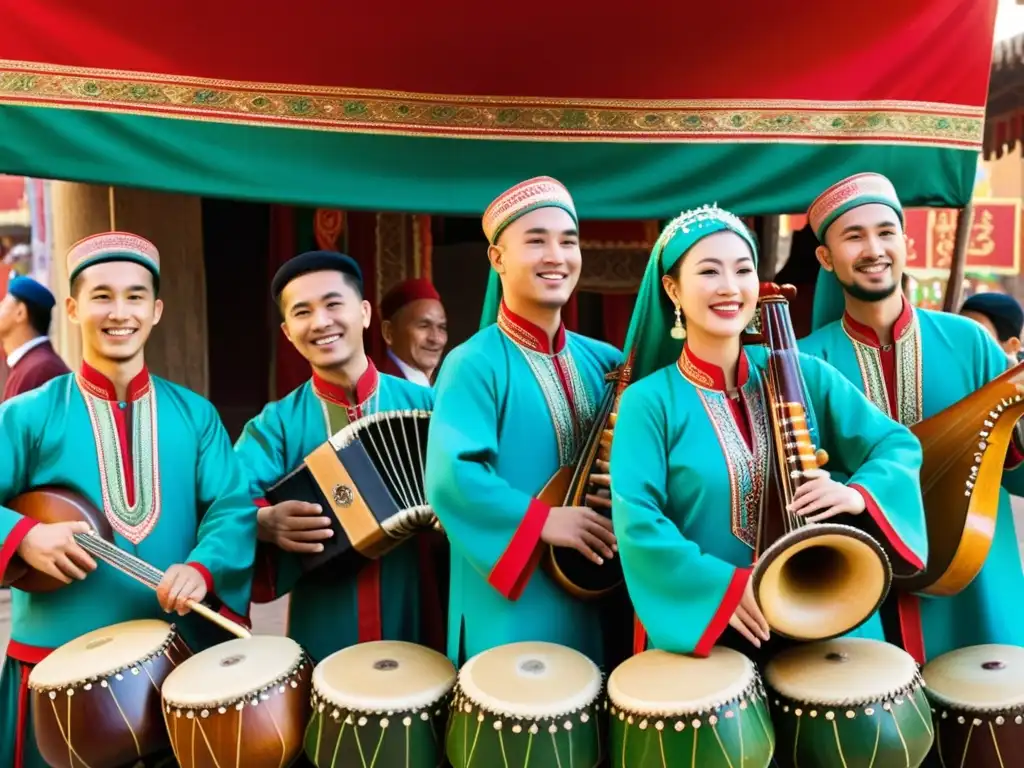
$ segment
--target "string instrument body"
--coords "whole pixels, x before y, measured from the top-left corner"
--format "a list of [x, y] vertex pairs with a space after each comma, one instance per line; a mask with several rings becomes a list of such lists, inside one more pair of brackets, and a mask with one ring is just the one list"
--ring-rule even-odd
[[[576, 464], [560, 468], [542, 489], [537, 498], [552, 507], [584, 506], [591, 476], [597, 460], [609, 461], [612, 433], [619, 400], [630, 379], [632, 354], [626, 364], [606, 374], [606, 389], [587, 440], [584, 444]], [[606, 559], [602, 566], [592, 562], [575, 549], [548, 545], [544, 548], [541, 564], [545, 571], [568, 593], [581, 600], [594, 600], [607, 595], [623, 583], [624, 577], [619, 558]], [[608, 510], [596, 510], [600, 514], [609, 516]]]
[[[113, 531], [107, 519], [81, 496], [65, 488], [49, 486], [41, 486], [20, 494], [7, 504], [10, 509], [26, 517], [43, 524], [66, 522], [86, 522], [92, 529], [94, 537], [98, 537], [108, 542], [113, 543]], [[66, 585], [53, 577], [29, 567], [21, 558], [15, 555], [8, 566], [3, 585], [31, 593], [45, 593], [54, 591]]]
[[926, 570], [911, 577], [896, 577], [899, 589], [937, 596], [952, 596], [965, 589], [979, 573], [990, 552], [996, 526], [1005, 461], [1018, 420], [1024, 415], [1024, 363], [1019, 363], [968, 396], [910, 428], [922, 445], [921, 491], [925, 510], [929, 550]]

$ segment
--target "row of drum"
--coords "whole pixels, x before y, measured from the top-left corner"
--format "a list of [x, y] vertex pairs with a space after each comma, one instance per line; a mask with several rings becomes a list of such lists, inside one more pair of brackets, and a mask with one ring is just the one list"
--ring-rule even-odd
[[767, 663], [763, 679], [749, 658], [720, 647], [703, 659], [650, 650], [626, 660], [604, 681], [596, 664], [572, 649], [544, 642], [512, 643], [478, 654], [457, 670], [442, 654], [415, 644], [385, 641], [348, 647], [313, 665], [294, 640], [267, 635], [232, 640], [193, 655], [168, 623], [146, 619], [102, 628], [62, 646], [32, 670], [29, 683], [36, 740], [42, 757], [54, 768], [119, 768], [169, 749], [183, 768], [280, 768], [302, 759], [320, 768], [437, 768], [593, 768], [605, 764], [619, 768], [764, 768], [768, 766], [916, 768], [930, 755], [942, 766], [1024, 768], [1024, 648], [991, 645], [966, 648], [935, 659], [921, 670], [910, 656], [891, 644], [862, 639], [840, 639], [791, 647]]

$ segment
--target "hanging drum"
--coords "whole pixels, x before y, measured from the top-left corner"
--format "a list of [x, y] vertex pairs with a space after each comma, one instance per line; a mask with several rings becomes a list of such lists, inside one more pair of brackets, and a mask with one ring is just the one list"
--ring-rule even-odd
[[313, 671], [313, 714], [305, 733], [305, 754], [317, 768], [332, 768], [373, 764], [382, 768], [436, 768], [444, 761], [444, 732], [450, 709], [449, 697], [456, 681], [456, 670], [447, 657], [429, 648], [401, 641], [374, 641], [349, 647], [328, 656]]
[[603, 757], [606, 730], [599, 724], [599, 716], [603, 716], [602, 677], [599, 668], [584, 655], [570, 648], [546, 642], [519, 642], [492, 648], [469, 659], [459, 673], [446, 742], [448, 760], [454, 768], [503, 768], [507, 766], [542, 768], [595, 768]]
[[942, 655], [927, 663], [923, 671], [927, 694], [932, 706], [936, 736], [935, 751], [943, 765], [976, 768], [1024, 768], [1024, 648], [1004, 645], [978, 645], [955, 650]]
[[169, 749], [168, 735], [161, 721], [159, 689], [172, 670], [192, 655], [171, 624], [157, 620], [139, 620], [117, 624], [87, 633], [58, 648], [33, 668], [28, 681], [37, 747], [44, 760], [55, 768], [120, 768]]
[[608, 681], [610, 744], [611, 768], [664, 768], [670, 766], [693, 768], [765, 768], [771, 764], [775, 739], [764, 690], [754, 664], [739, 652], [723, 647], [715, 647], [707, 658], [698, 658], [655, 650], [646, 651], [625, 661], [612, 672]]
[[777, 739], [776, 762], [782, 768], [833, 768], [844, 765], [865, 768], [919, 768], [933, 743], [933, 727], [923, 683], [913, 658], [897, 646], [879, 641], [856, 638], [842, 638], [796, 646], [780, 653], [766, 665], [765, 674]]

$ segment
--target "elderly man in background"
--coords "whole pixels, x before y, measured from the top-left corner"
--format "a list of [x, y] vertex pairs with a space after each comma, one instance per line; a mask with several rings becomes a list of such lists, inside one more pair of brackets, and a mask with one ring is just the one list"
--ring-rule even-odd
[[388, 348], [381, 366], [383, 372], [430, 388], [447, 343], [447, 318], [439, 295], [430, 281], [424, 278], [415, 278], [401, 282], [390, 289], [380, 302], [381, 331]]

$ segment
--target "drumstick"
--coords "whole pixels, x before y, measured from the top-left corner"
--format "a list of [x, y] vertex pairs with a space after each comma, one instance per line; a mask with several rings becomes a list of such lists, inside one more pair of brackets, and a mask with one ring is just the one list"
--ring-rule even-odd
[[[87, 551], [118, 570], [152, 589], [156, 590], [164, 576], [164, 572], [122, 550], [115, 545], [101, 538], [93, 531], [86, 534], [74, 534], [75, 540]], [[252, 638], [251, 633], [243, 626], [217, 613], [201, 602], [188, 600], [186, 604], [193, 611], [219, 626], [226, 631], [242, 639]]]

